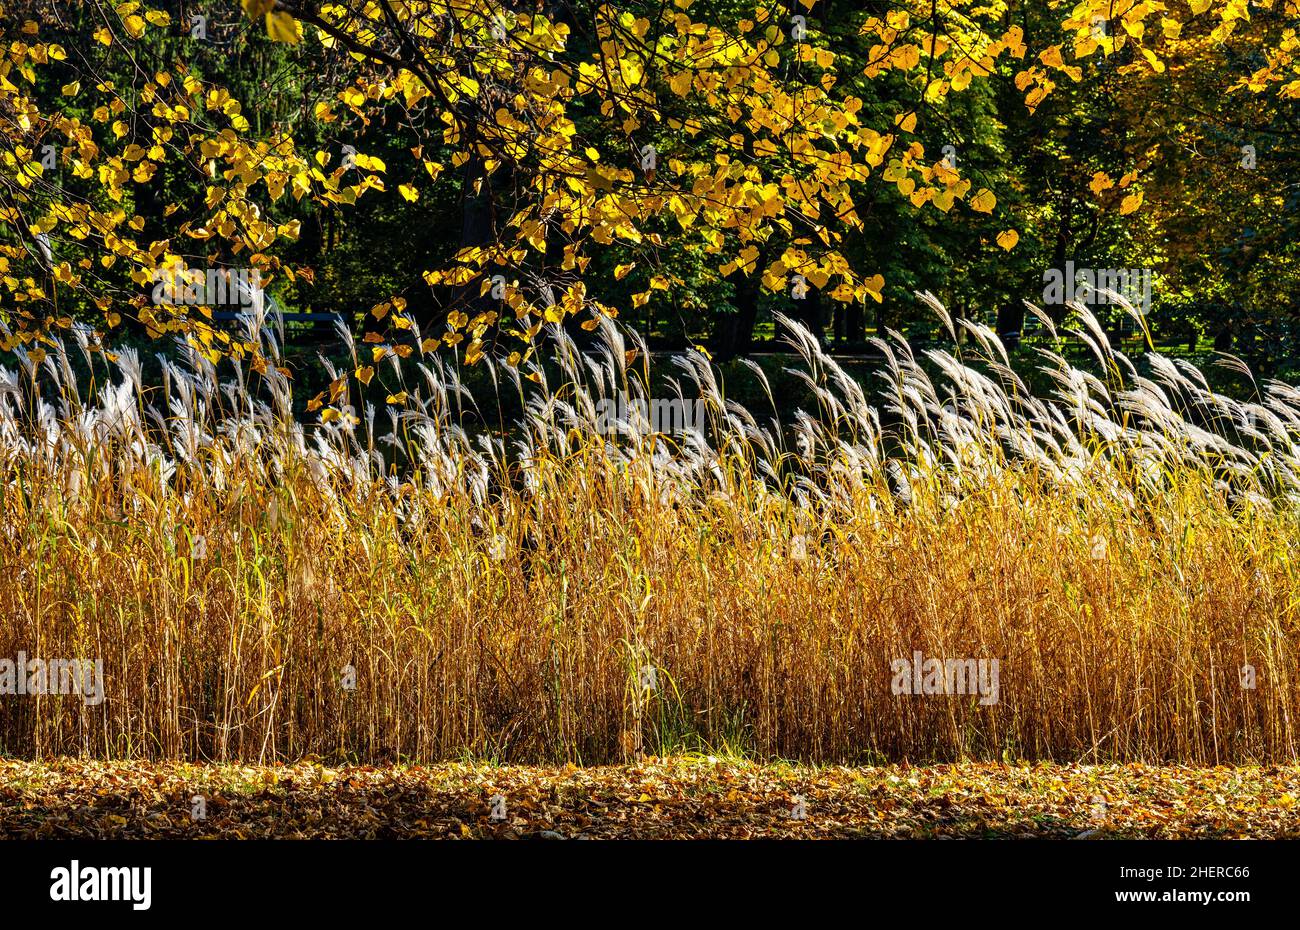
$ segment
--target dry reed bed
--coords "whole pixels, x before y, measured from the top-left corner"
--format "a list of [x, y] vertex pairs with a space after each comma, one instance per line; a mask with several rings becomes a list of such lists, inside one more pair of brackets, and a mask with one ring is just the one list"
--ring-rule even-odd
[[[365, 409], [350, 424], [347, 385], [339, 424], [308, 428], [292, 421], [287, 384], [238, 372], [228, 391], [201, 356], [167, 369], [166, 404], [145, 390], [136, 359], [125, 353], [94, 398], [80, 396], [61, 344], [43, 364], [0, 375], [0, 656], [102, 657], [108, 699], [97, 707], [59, 695], [0, 698], [0, 749], [9, 754], [269, 762], [306, 756], [372, 762], [479, 757], [507, 761], [600, 763], [697, 749], [847, 763], [973, 759], [1131, 760], [1212, 763], [1296, 760], [1296, 475], [1300, 406], [1288, 385], [1268, 385], [1246, 406], [1211, 393], [1190, 367], [1155, 360], [1160, 384], [1143, 378], [1077, 307], [1108, 378], [1103, 383], [1045, 352], [1062, 390], [1055, 399], [1033, 399], [1006, 366], [993, 334], [968, 325], [981, 359], [934, 353], [945, 381], [933, 382], [899, 339], [886, 342], [885, 403], [879, 409], [792, 325], [822, 410], [798, 418], [793, 442], [724, 398], [707, 361], [695, 355], [681, 365], [710, 410], [708, 429], [668, 442], [633, 413], [613, 440], [593, 428], [601, 398], [644, 396], [643, 380], [626, 367], [626, 334], [606, 325], [604, 351], [590, 364], [556, 333], [556, 368], [536, 370], [539, 387], [504, 369], [530, 410], [514, 445], [469, 437], [455, 425], [460, 392], [454, 368], [429, 358], [386, 446]], [[923, 655], [1000, 661], [998, 703], [967, 695], [894, 695], [890, 662]], [[1256, 688], [1242, 688], [1241, 666], [1255, 668]], [[253, 331], [275, 352], [273, 329]]]

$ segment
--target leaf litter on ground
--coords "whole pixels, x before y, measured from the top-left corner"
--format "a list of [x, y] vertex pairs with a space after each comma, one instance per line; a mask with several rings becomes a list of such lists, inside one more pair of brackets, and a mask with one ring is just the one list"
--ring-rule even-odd
[[926, 766], [830, 767], [750, 763], [730, 759], [683, 757], [593, 768], [516, 766], [452, 763], [425, 766], [205, 765], [166, 762], [0, 761], [0, 836], [8, 838], [445, 838], [449, 839], [932, 838], [1300, 838], [1300, 767], [1225, 767], [963, 763]]

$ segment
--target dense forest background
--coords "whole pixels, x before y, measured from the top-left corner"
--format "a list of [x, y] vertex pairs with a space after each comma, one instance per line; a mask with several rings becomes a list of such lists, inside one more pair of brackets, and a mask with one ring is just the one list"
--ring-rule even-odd
[[[1145, 67], [1133, 43], [1084, 60], [1074, 79], [1056, 78], [1051, 93], [1027, 106], [1021, 60], [1003, 55], [987, 76], [944, 96], [929, 93], [924, 63], [873, 71], [881, 40], [866, 25], [915, 6], [910, 32], [952, 35], [953, 20], [991, 33], [1018, 28], [1030, 55], [1062, 36], [1062, 3], [943, 4], [951, 19], [924, 19], [928, 5], [822, 0], [812, 5], [772, 6], [771, 22], [798, 16], [805, 44], [835, 57], [836, 99], [861, 101], [857, 119], [869, 127], [902, 123], [933, 161], [996, 193], [996, 217], [961, 209], [918, 209], [909, 184], [878, 170], [848, 186], [860, 224], [846, 225], [837, 250], [862, 277], [881, 276], [877, 299], [831, 301], [819, 286], [763, 288], [759, 275], [723, 267], [697, 236], [676, 234], [652, 217], [641, 229], [655, 244], [608, 242], [582, 266], [584, 288], [662, 350], [701, 344], [721, 361], [772, 347], [775, 311], [799, 319], [837, 350], [869, 353], [869, 338], [891, 328], [922, 341], [938, 334], [938, 324], [914, 292], [931, 291], [958, 317], [990, 326], [1014, 348], [1040, 330], [1022, 302], [1044, 303], [1045, 276], [1052, 268], [1135, 269], [1151, 275], [1146, 335], [1116, 306], [1095, 308], [1113, 338], [1152, 342], [1172, 354], [1235, 353], [1264, 376], [1296, 373], [1296, 226], [1300, 203], [1295, 94], [1252, 94], [1245, 86], [1295, 28], [1283, 4], [1255, 4], [1229, 37], [1185, 44], [1156, 71]], [[152, 5], [168, 15], [135, 39], [131, 53], [96, 39], [105, 14], [101, 4], [5, 4], [6, 34], [31, 15], [75, 54], [39, 72], [27, 88], [42, 110], [87, 127], [112, 123], [120, 113], [85, 88], [87, 71], [105, 88], [137, 86], [145, 60], [228, 91], [208, 108], [240, 117], [241, 134], [252, 140], [291, 136], [298, 151], [363, 152], [383, 165], [385, 183], [344, 205], [284, 196], [267, 205], [267, 219], [295, 236], [265, 249], [277, 267], [268, 291], [286, 312], [340, 315], [359, 337], [377, 324], [372, 308], [397, 299], [424, 333], [477, 310], [488, 285], [429, 284], [426, 273], [467, 249], [498, 239], [520, 204], [540, 193], [517, 172], [485, 170], [481, 156], [456, 159], [466, 140], [444, 132], [437, 106], [412, 107], [400, 95], [374, 100], [338, 119], [322, 119], [359, 87], [357, 60], [315, 41], [277, 42], [240, 4], [184, 1]], [[166, 240], [176, 234], [175, 204], [202, 203], [210, 181], [194, 155], [163, 162], [132, 185], [126, 199], [143, 239]], [[575, 1], [501, 6], [544, 14], [569, 30], [564, 55], [573, 62], [593, 57], [601, 40], [587, 27], [604, 5]], [[588, 150], [628, 155], [627, 128], [579, 98], [568, 110]], [[686, 6], [697, 21], [730, 24], [755, 15], [747, 2], [703, 0]], [[97, 322], [106, 308], [94, 287], [61, 295], [58, 314]], [[652, 142], [664, 152], [710, 157], [704, 143], [672, 129], [662, 120]], [[503, 359], [518, 347], [500, 322], [482, 327], [485, 350]], [[780, 229], [763, 239], [730, 245], [736, 252], [754, 247], [759, 266], [788, 244]], [[329, 326], [294, 326], [290, 343], [315, 348], [333, 335]], [[16, 255], [36, 253], [14, 212], [2, 227]], [[60, 183], [94, 198], [93, 182], [63, 168]], [[125, 312], [119, 327], [132, 339], [152, 329]], [[631, 2], [618, 7], [654, 17], [662, 5]], [[206, 239], [209, 261], [238, 262]], [[384, 69], [369, 62], [366, 80], [383, 81]], [[775, 67], [790, 81], [800, 59]], [[1096, 29], [1123, 31], [1119, 14]], [[140, 128], [128, 103], [129, 138]], [[437, 180], [416, 190], [405, 179], [429, 179]]]

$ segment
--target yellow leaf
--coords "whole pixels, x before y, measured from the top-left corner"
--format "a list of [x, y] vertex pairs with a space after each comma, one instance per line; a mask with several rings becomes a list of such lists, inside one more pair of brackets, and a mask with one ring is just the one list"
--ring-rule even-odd
[[1015, 247], [1019, 240], [1019, 233], [1014, 229], [1009, 229], [1000, 233], [997, 237], [997, 244], [1005, 250], [1009, 251]]
[[296, 44], [301, 38], [301, 25], [287, 12], [278, 11], [266, 13], [266, 26], [268, 34], [272, 41]]
[[987, 189], [981, 189], [971, 201], [971, 208], [977, 212], [987, 213], [991, 213], [995, 207], [997, 202], [996, 196], [992, 192]]
[[368, 385], [376, 372], [372, 366], [363, 366], [356, 369], [355, 373], [357, 378], [364, 384]]

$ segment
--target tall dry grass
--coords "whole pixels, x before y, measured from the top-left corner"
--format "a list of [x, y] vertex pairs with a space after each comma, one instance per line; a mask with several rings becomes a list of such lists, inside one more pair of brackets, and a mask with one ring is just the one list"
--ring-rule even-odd
[[[789, 433], [725, 399], [714, 370], [699, 354], [678, 360], [688, 389], [707, 400], [708, 428], [672, 440], [654, 435], [633, 404], [614, 439], [596, 430], [601, 398], [644, 398], [644, 377], [626, 366], [631, 337], [607, 322], [594, 358], [553, 332], [554, 367], [492, 370], [528, 409], [514, 440], [470, 436], [458, 426], [457, 408], [470, 404], [453, 367], [433, 357], [392, 377], [410, 379], [407, 411], [307, 427], [292, 419], [288, 384], [233, 368], [226, 384], [199, 354], [166, 363], [163, 390], [147, 391], [138, 358], [126, 351], [108, 368], [83, 331], [44, 360], [0, 373], [0, 656], [102, 657], [109, 699], [95, 707], [69, 696], [0, 697], [0, 752], [207, 759], [435, 759], [467, 754], [504, 760], [602, 762], [692, 749], [840, 761], [1027, 758], [1215, 762], [1297, 758], [1296, 494], [1300, 491], [1300, 391], [1272, 382], [1246, 405], [1215, 394], [1193, 366], [1153, 356], [1147, 380], [1080, 307], [1078, 336], [1094, 348], [1103, 378], [1042, 351], [1060, 390], [1051, 398], [1032, 397], [989, 330], [955, 321], [927, 297], [953, 336], [964, 326], [968, 354], [929, 352], [933, 378], [898, 336], [884, 340], [879, 404], [796, 326], [788, 323], [820, 410], [796, 415]], [[1000, 697], [893, 695], [890, 662], [919, 650], [927, 656], [998, 658]], [[81, 347], [99, 383], [77, 385], [67, 353]], [[275, 355], [277, 333], [254, 320], [249, 333]], [[1255, 667], [1258, 687], [1242, 688], [1242, 666]]]

